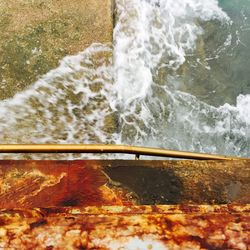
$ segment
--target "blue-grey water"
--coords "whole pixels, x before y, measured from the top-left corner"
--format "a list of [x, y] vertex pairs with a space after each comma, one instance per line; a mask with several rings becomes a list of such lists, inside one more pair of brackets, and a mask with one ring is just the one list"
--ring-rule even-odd
[[[187, 92], [195, 95], [201, 100], [206, 102], [212, 105], [217, 106], [227, 103], [235, 105], [237, 97], [241, 94], [246, 95], [250, 93], [250, 73], [249, 69], [250, 57], [250, 19], [250, 1], [246, 0], [241, 0], [237, 1], [231, 0], [219, 0], [219, 5], [222, 9], [230, 18], [231, 24], [221, 24], [217, 21], [205, 22], [201, 24], [204, 30], [204, 34], [201, 36], [203, 40], [202, 43], [203, 47], [202, 52], [194, 57], [189, 57], [188, 76], [184, 76], [184, 82]], [[197, 58], [200, 58], [199, 62], [197, 64]], [[228, 41], [225, 46], [224, 41]], [[204, 69], [204, 65], [208, 67]]]
[[[116, 84], [121, 90], [125, 85], [128, 89], [118, 92], [122, 107], [128, 107], [122, 116], [124, 126], [122, 132], [122, 140], [143, 145], [166, 147], [173, 149], [243, 156], [250, 156], [250, 73], [249, 69], [250, 53], [250, 1], [242, 1], [227, 0], [223, 1], [209, 0], [193, 0], [175, 1], [168, 0], [153, 1], [133, 0], [131, 1], [119, 1], [118, 8], [120, 15], [115, 31]], [[134, 132], [131, 137], [126, 131]], [[136, 128], [136, 133], [132, 128]]]

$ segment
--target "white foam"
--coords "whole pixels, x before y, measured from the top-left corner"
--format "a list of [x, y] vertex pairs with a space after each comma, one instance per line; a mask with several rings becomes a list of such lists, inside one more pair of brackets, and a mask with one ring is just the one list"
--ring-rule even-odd
[[[111, 53], [111, 45], [94, 44], [83, 52], [73, 56], [66, 56], [60, 63], [59, 67], [50, 71], [26, 90], [17, 94], [12, 98], [0, 102], [0, 137], [1, 143], [106, 143], [113, 141], [113, 135], [105, 132], [104, 125], [104, 118], [113, 112], [111, 107], [114, 97], [114, 93], [112, 89], [112, 81], [113, 75], [112, 70]], [[93, 84], [100, 84], [101, 91], [93, 91]], [[110, 59], [97, 55], [107, 53]]]
[[[49, 72], [25, 91], [17, 94], [11, 99], [0, 102], [0, 137], [1, 143], [121, 143], [140, 145], [157, 146], [183, 150], [244, 155], [249, 155], [250, 129], [250, 99], [249, 95], [239, 95], [236, 106], [226, 104], [218, 108], [206, 104], [189, 94], [174, 90], [171, 85], [178, 84], [177, 69], [185, 62], [187, 55], [195, 49], [197, 38], [204, 32], [198, 22], [216, 19], [222, 22], [230, 22], [229, 17], [218, 7], [218, 0], [117, 0], [117, 22], [114, 32], [114, 69], [111, 60], [107, 61], [97, 53], [111, 53], [111, 45], [94, 44], [84, 51], [74, 56], [68, 56], [62, 60], [59, 67]], [[117, 127], [110, 132], [103, 127], [106, 116], [116, 113]], [[93, 91], [93, 84], [100, 84], [101, 88], [97, 92]], [[230, 44], [230, 35], [224, 45]]]
[[170, 106], [170, 114], [167, 126], [167, 135], [171, 136], [171, 139], [165, 137], [164, 146], [184, 150], [203, 152], [217, 153], [242, 156], [249, 156], [250, 128], [250, 121], [246, 115], [250, 109], [249, 100], [249, 96], [240, 96], [236, 106], [226, 104], [218, 108], [206, 104], [189, 94], [176, 91], [167, 94], [171, 97]]
[[[133, 120], [135, 132], [135, 143], [140, 143], [141, 139], [146, 137], [150, 134], [158, 132], [155, 128], [156, 124], [161, 122], [155, 117], [160, 115], [162, 120], [166, 119], [167, 106], [165, 90], [164, 86], [155, 86], [159, 81], [159, 71], [162, 70], [166, 72], [178, 69], [186, 60], [186, 54], [195, 49], [197, 37], [202, 34], [203, 30], [197, 23], [197, 18], [204, 21], [216, 18], [222, 21], [228, 21], [229, 19], [225, 13], [218, 7], [218, 1], [162, 0], [157, 1], [149, 0], [116, 0], [118, 20], [114, 32], [114, 45], [115, 87], [117, 92], [119, 105], [122, 110], [121, 124], [127, 124], [128, 117]], [[168, 80], [164, 75], [161, 80], [163, 85], [167, 86]], [[122, 131], [128, 130], [128, 126], [125, 125]], [[136, 107], [140, 106], [140, 112]], [[131, 139], [127, 141], [131, 144]], [[162, 93], [161, 97], [158, 92]]]
[[[231, 26], [231, 21], [227, 15], [219, 6], [218, 1], [214, 0], [117, 0], [118, 20], [114, 33], [115, 45], [115, 79], [116, 89], [122, 109], [121, 124], [121, 133], [123, 141], [134, 144], [165, 147], [182, 150], [219, 153], [242, 155], [248, 155], [250, 127], [249, 114], [249, 96], [238, 96], [236, 107], [228, 104], [218, 108], [205, 104], [195, 97], [189, 94], [177, 91], [171, 88], [171, 84], [178, 85], [177, 69], [185, 62], [187, 55], [195, 51], [197, 39], [204, 32], [199, 22], [207, 22], [216, 19]], [[231, 44], [232, 36], [229, 34], [226, 40], [222, 42], [221, 47], [214, 50], [222, 50]], [[127, 135], [126, 131], [130, 131], [135, 134], [132, 139]], [[158, 75], [161, 70], [166, 74]]]
[[240, 119], [245, 122], [249, 127], [250, 123], [250, 94], [246, 95], [239, 95], [237, 98], [237, 103], [236, 107], [239, 112], [239, 119]]
[[186, 53], [195, 49], [197, 37], [203, 32], [201, 28], [197, 23], [197, 19], [204, 21], [214, 19], [218, 19], [222, 21], [229, 21], [228, 17], [218, 6], [218, 1], [214, 0], [133, 0], [125, 1], [121, 0], [116, 0], [118, 19], [114, 33], [115, 46], [114, 50], [115, 56], [115, 79], [118, 96], [122, 103], [126, 105], [135, 99], [141, 98], [145, 98], [153, 82], [153, 73], [157, 67], [163, 67], [176, 69], [185, 62]]

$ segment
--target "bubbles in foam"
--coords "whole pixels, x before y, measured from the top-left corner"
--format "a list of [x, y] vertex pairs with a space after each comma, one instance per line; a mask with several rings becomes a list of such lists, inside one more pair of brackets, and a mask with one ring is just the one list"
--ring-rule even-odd
[[[218, 6], [218, 1], [212, 0], [117, 0], [117, 22], [114, 33], [114, 69], [112, 65], [112, 50], [110, 45], [94, 44], [84, 51], [74, 56], [68, 56], [61, 61], [59, 67], [49, 72], [28, 89], [18, 94], [14, 98], [0, 102], [0, 138], [2, 143], [122, 143], [138, 145], [158, 146], [182, 150], [219, 153], [243, 155], [248, 155], [250, 127], [250, 118], [248, 112], [250, 108], [250, 95], [239, 95], [236, 107], [226, 104], [217, 108], [202, 102], [192, 95], [175, 90], [171, 85], [178, 84], [177, 70], [185, 61], [188, 54], [196, 48], [197, 38], [204, 32], [198, 21], [207, 21], [215, 19], [228, 23], [229, 18]], [[229, 39], [226, 44], [230, 43]]]
[[245, 100], [242, 106], [239, 102], [237, 106], [233, 106], [226, 104], [218, 108], [216, 108], [200, 101], [195, 97], [186, 93], [175, 91], [177, 92], [168, 92], [168, 96], [170, 99], [170, 113], [168, 121], [165, 127], [166, 135], [161, 142], [162, 146], [185, 150], [203, 152], [248, 156], [249, 152], [248, 153], [250, 139], [249, 135], [250, 131], [250, 122], [243, 119], [242, 114], [243, 110], [249, 110], [250, 108], [248, 96], [241, 97]]
[[239, 118], [247, 124], [250, 125], [250, 95], [239, 95], [237, 99], [237, 103], [236, 107], [238, 111], [239, 109]]
[[[248, 96], [239, 96], [236, 107], [229, 104], [216, 108], [202, 102], [192, 95], [175, 90], [171, 85], [178, 84], [177, 70], [185, 61], [188, 54], [192, 53], [196, 48], [198, 37], [202, 35], [204, 31], [198, 23], [203, 22], [208, 22], [215, 19], [222, 23], [232, 24], [227, 14], [219, 7], [217, 0], [131, 0], [127, 1], [117, 0], [117, 7], [118, 19], [114, 34], [115, 42], [115, 78], [116, 88], [122, 109], [121, 122], [121, 138], [123, 142], [144, 145], [165, 147], [182, 150], [219, 153], [243, 155], [249, 154], [249, 122], [247, 112], [242, 110], [249, 110], [248, 101]], [[229, 46], [231, 41], [230, 35], [227, 40], [222, 41], [222, 46]]]
[[225, 13], [218, 7], [218, 1], [190, 0], [129, 0], [127, 1], [117, 0], [117, 12], [118, 18], [114, 33], [115, 45], [115, 50], [116, 85], [118, 92], [118, 96], [125, 105], [138, 98], [144, 98], [149, 91], [150, 87], [153, 83], [153, 72], [162, 67], [173, 70], [177, 68], [184, 63], [186, 54], [194, 49], [197, 37], [202, 33], [202, 29], [197, 23], [197, 18], [204, 21], [216, 18], [227, 22], [229, 19]]
[[[0, 118], [0, 137], [1, 143], [104, 143], [113, 142], [116, 133], [109, 133], [106, 128], [105, 119], [113, 114], [112, 104], [114, 101], [114, 92], [112, 86], [113, 79], [112, 66], [112, 51], [110, 45], [94, 44], [83, 52], [73, 56], [66, 56], [60, 63], [59, 67], [50, 71], [26, 90], [15, 95], [12, 99], [1, 101]], [[111, 131], [112, 122], [115, 118], [109, 122], [109, 128]]]

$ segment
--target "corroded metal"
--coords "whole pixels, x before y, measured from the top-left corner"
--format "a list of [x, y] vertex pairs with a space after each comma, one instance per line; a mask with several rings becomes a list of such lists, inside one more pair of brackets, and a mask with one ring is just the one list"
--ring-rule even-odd
[[0, 233], [0, 247], [7, 249], [118, 249], [154, 249], [158, 250], [177, 249], [238, 249], [247, 250], [250, 245], [250, 208], [248, 204], [244, 206], [157, 206], [125, 207], [90, 207], [75, 209], [58, 210], [54, 209], [12, 210], [0, 211], [0, 220], [1, 224]]
[[[0, 161], [0, 249], [7, 249], [154, 249], [158, 250], [179, 249], [237, 249], [248, 250], [250, 246], [250, 204], [250, 170], [250, 161], [135, 161], [103, 160], [51, 161], [12, 161]], [[203, 203], [215, 204], [217, 205], [194, 205]], [[180, 205], [164, 205], [178, 203]], [[232, 203], [222, 205], [219, 203]]]
[[108, 205], [136, 204], [140, 205], [171, 204], [215, 204], [236, 203], [245, 204], [250, 203], [250, 161], [138, 161], [128, 160], [124, 161], [116, 160], [103, 160], [53, 161], [22, 161], [0, 161], [0, 208], [65, 206]]
[[228, 161], [193, 161], [189, 160], [157, 161], [123, 161], [115, 160], [113, 161], [100, 161], [99, 164], [103, 167], [105, 172], [111, 180], [133, 191], [137, 196], [140, 204], [188, 204], [192, 203], [197, 204], [218, 204], [237, 203], [243, 204], [250, 203], [250, 160]]
[[108, 184], [108, 178], [97, 163], [93, 161], [0, 161], [0, 208], [23, 208], [61, 206], [108, 205], [114, 205], [131, 204], [128, 200], [129, 196], [125, 189], [117, 187], [110, 188]]
[[5, 145], [1, 144], [0, 147], [0, 153], [116, 153], [131, 154], [136, 155], [137, 159], [141, 155], [177, 158], [189, 159], [206, 160], [238, 160], [243, 158], [225, 156], [223, 155], [215, 155], [202, 153], [198, 153], [179, 151], [170, 150], [157, 148], [139, 147], [135, 146], [117, 145], [96, 145], [74, 144], [51, 144], [47, 145], [43, 144], [32, 144], [28, 145], [18, 144], [11, 145], [9, 144]]

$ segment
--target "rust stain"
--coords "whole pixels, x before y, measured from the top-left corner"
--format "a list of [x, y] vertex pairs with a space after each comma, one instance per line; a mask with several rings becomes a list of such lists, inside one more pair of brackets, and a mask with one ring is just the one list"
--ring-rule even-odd
[[45, 249], [50, 246], [53, 249], [93, 249], [180, 249], [242, 249], [247, 250], [250, 245], [250, 218], [249, 205], [243, 206], [222, 206], [221, 211], [219, 206], [192, 206], [188, 209], [181, 206], [138, 206], [87, 207], [83, 207], [78, 209], [62, 208], [56, 211], [52, 209], [9, 210], [2, 210], [0, 214], [0, 247], [4, 248], [33, 249]]
[[250, 197], [249, 193], [250, 185], [250, 161], [206, 161], [125, 161], [117, 160], [103, 161], [79, 160], [77, 161], [0, 161], [0, 207], [37, 207], [60, 206], [102, 205], [142, 204], [140, 205], [170, 204], [227, 204], [231, 203], [240, 204], [250, 203]]
[[109, 181], [99, 166], [92, 161], [90, 165], [83, 161], [1, 161], [0, 168], [1, 168], [0, 177], [1, 181], [0, 190], [0, 208], [21, 208], [44, 207], [53, 207], [99, 205], [115, 205], [132, 204], [126, 197], [127, 193], [125, 190], [114, 188], [112, 189], [105, 184]]
[[[200, 163], [193, 163], [195, 167], [189, 162], [169, 162], [168, 168], [164, 169], [165, 162], [121, 161], [0, 161], [0, 249], [144, 249], [166, 250], [173, 249], [239, 249], [246, 250], [250, 249], [250, 205], [241, 203], [249, 200], [248, 181], [249, 162], [240, 166], [245, 172], [238, 175], [232, 175], [235, 165], [228, 168], [227, 181], [222, 180], [227, 186], [226, 193], [220, 196], [227, 195], [229, 184], [230, 199], [240, 200], [241, 204], [207, 205], [181, 204], [189, 199], [184, 196], [186, 191], [194, 187], [200, 191], [193, 177], [200, 168]], [[154, 197], [158, 190], [172, 194], [166, 198], [178, 195], [179, 205], [146, 205], [136, 205], [143, 201], [165, 201], [165, 198]], [[192, 171], [192, 183], [188, 184], [187, 174], [189, 167]], [[242, 190], [232, 190], [235, 186], [240, 180]], [[202, 171], [209, 173], [209, 167], [203, 167], [199, 177], [201, 181]], [[147, 187], [151, 193], [145, 200], [142, 196], [148, 192]], [[121, 178], [125, 182], [119, 182], [122, 167], [124, 171]], [[221, 162], [219, 168], [222, 177], [222, 167]], [[136, 175], [125, 175], [129, 173], [134, 173], [136, 169]], [[211, 186], [213, 179], [208, 186], [212, 188], [217, 186]], [[173, 189], [169, 190], [172, 186], [179, 187]], [[184, 166], [189, 166], [183, 170]]]

